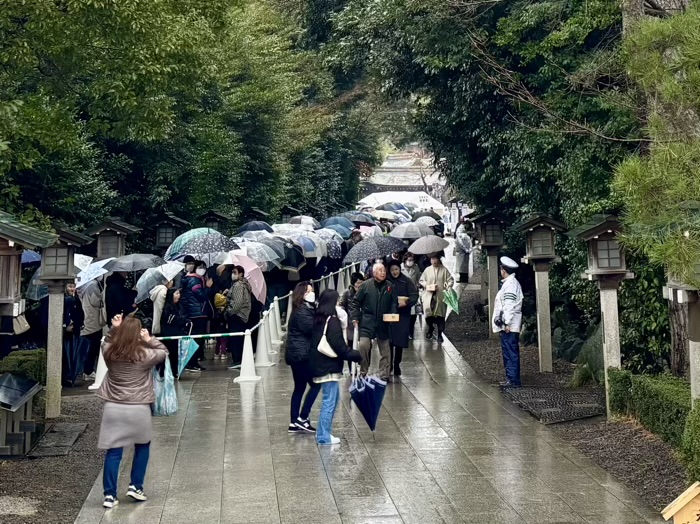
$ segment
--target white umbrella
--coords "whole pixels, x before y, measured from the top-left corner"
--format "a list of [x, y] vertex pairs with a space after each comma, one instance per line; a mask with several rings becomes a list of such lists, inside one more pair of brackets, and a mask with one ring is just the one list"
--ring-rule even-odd
[[269, 270], [279, 265], [277, 263], [282, 257], [278, 255], [273, 248], [268, 245], [258, 242], [252, 241], [248, 239], [240, 239], [236, 241], [239, 245], [241, 251], [243, 251], [245, 255], [254, 260], [263, 271]]
[[377, 210], [373, 212], [374, 216], [379, 219], [385, 219], [390, 221], [394, 221], [398, 220], [399, 216], [397, 213], [389, 211], [381, 210]]
[[430, 227], [438, 225], [438, 224], [437, 220], [432, 217], [428, 216], [423, 216], [416, 219], [415, 223], [419, 224], [423, 224]]
[[138, 304], [147, 298], [154, 287], [172, 280], [182, 271], [184, 264], [177, 262], [167, 262], [166, 264], [153, 268], [147, 268], [136, 284], [136, 288], [138, 293], [135, 302]]
[[314, 229], [312, 225], [302, 223], [296, 224], [286, 223], [288, 224], [273, 224], [272, 227], [273, 231], [277, 233], [286, 233], [304, 231], [313, 231]]
[[78, 273], [76, 280], [76, 290], [84, 286], [88, 283], [110, 272], [103, 267], [116, 258], [109, 258], [91, 263], [86, 269]]
[[414, 239], [435, 234], [433, 230], [425, 224], [408, 222], [397, 226], [389, 235], [393, 237], [403, 239]]

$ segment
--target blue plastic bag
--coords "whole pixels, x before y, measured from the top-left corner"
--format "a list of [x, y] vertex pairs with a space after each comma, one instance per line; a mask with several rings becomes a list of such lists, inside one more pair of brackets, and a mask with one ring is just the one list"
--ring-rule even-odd
[[164, 377], [161, 378], [157, 368], [153, 369], [154, 390], [155, 394], [155, 401], [153, 405], [153, 416], [169, 416], [175, 414], [178, 409], [178, 403], [174, 378], [169, 361], [166, 357], [165, 364]]

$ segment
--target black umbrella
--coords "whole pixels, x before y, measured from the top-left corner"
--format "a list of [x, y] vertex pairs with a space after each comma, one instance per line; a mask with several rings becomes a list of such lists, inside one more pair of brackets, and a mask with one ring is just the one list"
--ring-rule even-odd
[[274, 233], [272, 227], [267, 223], [263, 221], [250, 221], [240, 227], [237, 231], [237, 236], [246, 231], [266, 231], [270, 233]]
[[298, 271], [306, 265], [306, 261], [301, 247], [287, 239], [277, 236], [270, 237], [260, 237], [257, 241], [270, 247], [281, 257], [275, 262], [282, 270], [293, 271]]
[[104, 265], [103, 268], [109, 272], [132, 272], [143, 271], [147, 269], [163, 265], [167, 262], [159, 256], [148, 254], [131, 254], [114, 259]]
[[439, 221], [443, 218], [442, 217], [433, 211], [422, 211], [412, 214], [412, 218], [415, 222], [416, 219], [424, 216], [428, 216], [433, 218], [438, 221]]
[[221, 252], [227, 252], [236, 249], [239, 247], [236, 242], [220, 233], [212, 233], [195, 238], [183, 246], [182, 251], [183, 253], [192, 254], [207, 254]]
[[375, 431], [378, 418], [381, 407], [386, 390], [387, 383], [374, 376], [363, 378], [359, 378], [354, 381], [349, 390], [351, 398], [367, 423], [371, 431]]
[[345, 263], [352, 263], [385, 257], [395, 252], [405, 249], [404, 243], [399, 239], [388, 237], [368, 237], [357, 244], [349, 251], [344, 260]]

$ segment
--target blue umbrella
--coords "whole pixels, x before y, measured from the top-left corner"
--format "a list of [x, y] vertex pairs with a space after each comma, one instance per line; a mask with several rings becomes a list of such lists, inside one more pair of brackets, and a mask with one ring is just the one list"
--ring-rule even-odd
[[267, 222], [261, 221], [250, 221], [240, 227], [237, 231], [237, 236], [244, 232], [249, 231], [266, 231], [270, 233], [274, 232], [271, 226]]
[[[331, 229], [335, 231], [340, 234], [342, 238], [346, 239], [350, 238], [352, 234], [351, 229], [337, 224], [325, 225], [324, 228]], [[355, 226], [353, 224], [352, 229], [355, 229]]]
[[328, 227], [333, 225], [337, 225], [351, 230], [355, 228], [355, 226], [352, 221], [345, 217], [339, 216], [335, 216], [337, 217], [332, 217], [327, 219], [322, 222], [323, 227]]
[[198, 349], [199, 347], [197, 342], [191, 338], [179, 339], [178, 356], [178, 378], [180, 378], [184, 369]]
[[23, 265], [29, 265], [39, 263], [41, 263], [41, 256], [38, 252], [28, 250], [24, 250], [22, 254], [21, 263]]
[[385, 393], [387, 383], [374, 375], [369, 377], [359, 378], [354, 381], [349, 390], [351, 398], [367, 423], [371, 431], [375, 431], [378, 418]]

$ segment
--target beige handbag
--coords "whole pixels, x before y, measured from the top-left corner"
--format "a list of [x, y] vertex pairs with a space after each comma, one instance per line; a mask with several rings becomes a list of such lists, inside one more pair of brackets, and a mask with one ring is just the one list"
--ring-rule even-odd
[[22, 334], [26, 332], [31, 328], [27, 321], [24, 314], [18, 316], [13, 318], [13, 330], [16, 335]]
[[326, 321], [324, 329], [323, 335], [319, 343], [317, 348], [319, 352], [328, 357], [333, 358], [337, 358], [338, 356], [329, 343], [326, 336], [328, 324], [331, 317], [329, 316]]

